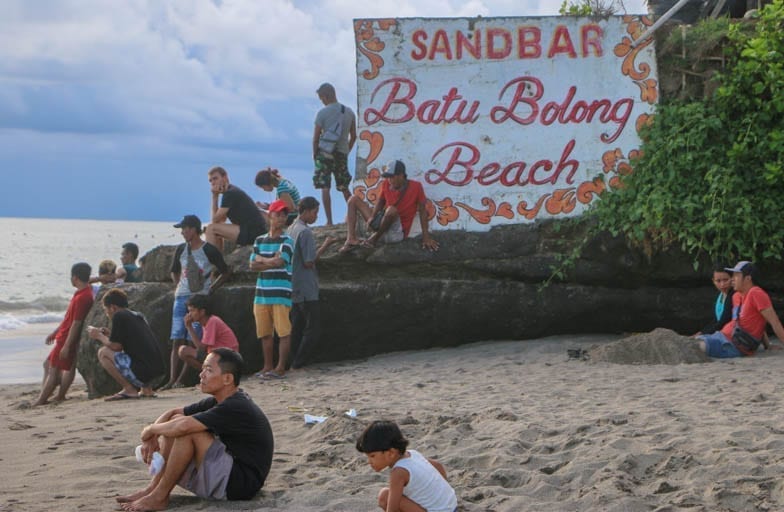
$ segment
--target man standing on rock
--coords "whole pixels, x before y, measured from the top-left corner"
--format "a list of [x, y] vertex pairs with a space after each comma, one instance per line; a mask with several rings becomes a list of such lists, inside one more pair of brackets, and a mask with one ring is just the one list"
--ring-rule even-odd
[[349, 187], [352, 178], [348, 170], [348, 156], [356, 141], [356, 124], [354, 112], [347, 106], [340, 104], [337, 100], [334, 87], [328, 83], [322, 83], [316, 92], [320, 100], [325, 106], [317, 113], [312, 140], [312, 151], [315, 169], [313, 178], [314, 188], [321, 189], [323, 204], [328, 226], [333, 225], [330, 191], [331, 185], [331, 175], [335, 176], [336, 189], [343, 194], [344, 200], [348, 201], [350, 196]]
[[735, 292], [733, 296], [733, 311], [732, 320], [716, 333], [699, 336], [699, 346], [708, 356], [716, 358], [729, 358], [753, 355], [761, 343], [768, 349], [775, 347], [765, 337], [766, 323], [770, 324], [779, 340], [784, 341], [784, 329], [772, 305], [769, 295], [761, 288], [754, 283], [757, 278], [757, 270], [750, 261], [741, 261], [727, 271], [732, 273], [732, 281]]
[[[405, 164], [400, 160], [393, 160], [386, 166], [381, 176], [387, 179], [382, 183], [381, 193], [373, 209], [360, 197], [355, 195], [348, 201], [347, 222], [347, 238], [343, 246], [339, 249], [340, 253], [350, 252], [361, 245], [370, 249], [380, 242], [387, 243], [397, 243], [408, 237], [415, 215], [419, 213], [422, 236], [422, 248], [437, 252], [439, 244], [429, 235], [425, 193], [421, 183], [407, 178]], [[362, 242], [357, 238], [356, 223], [358, 215], [362, 216], [374, 232], [368, 239]], [[372, 220], [381, 215], [377, 226], [373, 226]]]
[[92, 306], [93, 300], [92, 288], [89, 283], [91, 271], [90, 265], [82, 262], [74, 264], [71, 269], [71, 284], [76, 290], [70, 301], [64, 318], [55, 331], [46, 337], [46, 344], [55, 344], [44, 364], [45, 373], [41, 392], [34, 406], [45, 405], [54, 390], [59, 384], [59, 391], [55, 398], [57, 402], [65, 400], [67, 392], [75, 377], [76, 368], [75, 366], [80, 337], [84, 321]]
[[111, 331], [105, 328], [89, 326], [87, 330], [89, 337], [98, 341], [103, 345], [98, 351], [98, 358], [101, 365], [114, 380], [122, 386], [122, 390], [114, 395], [104, 400], [113, 401], [137, 398], [149, 398], [155, 396], [151, 386], [155, 379], [165, 374], [164, 357], [159, 343], [143, 315], [128, 308], [128, 299], [126, 293], [117, 287], [108, 291], [103, 297], [102, 301], [104, 310], [112, 325]]
[[212, 396], [185, 407], [168, 410], [141, 431], [141, 456], [148, 465], [157, 451], [165, 461], [164, 469], [156, 474], [147, 487], [133, 494], [116, 498], [125, 511], [144, 511], [163, 510], [168, 507], [171, 492], [177, 484], [204, 499], [227, 500], [248, 500], [253, 498], [262, 487], [270, 470], [274, 446], [272, 430], [264, 413], [239, 386], [243, 362], [239, 354], [227, 348], [217, 348], [206, 357], [200, 376], [201, 391]]
[[[211, 211], [211, 222], [205, 230], [206, 241], [223, 252], [223, 240], [229, 240], [241, 246], [251, 245], [255, 238], [266, 231], [265, 221], [259, 209], [253, 200], [240, 188], [230, 184], [227, 171], [221, 167], [212, 167], [208, 173], [212, 196]], [[231, 223], [226, 223], [227, 219]]]

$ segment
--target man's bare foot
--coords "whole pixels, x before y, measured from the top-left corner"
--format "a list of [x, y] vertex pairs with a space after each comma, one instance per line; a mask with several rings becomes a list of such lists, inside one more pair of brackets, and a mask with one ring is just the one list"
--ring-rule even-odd
[[32, 408], [33, 407], [41, 406], [49, 404], [49, 402], [48, 400], [42, 401], [39, 400], [32, 404]]
[[168, 506], [169, 499], [162, 501], [155, 500], [152, 496], [147, 495], [132, 502], [121, 504], [122, 510], [136, 512], [147, 512], [165, 510]]
[[131, 494], [124, 496], [119, 496], [115, 498], [118, 503], [127, 503], [135, 501], [147, 495], [152, 491], [154, 487], [148, 486], [147, 488], [143, 489]]

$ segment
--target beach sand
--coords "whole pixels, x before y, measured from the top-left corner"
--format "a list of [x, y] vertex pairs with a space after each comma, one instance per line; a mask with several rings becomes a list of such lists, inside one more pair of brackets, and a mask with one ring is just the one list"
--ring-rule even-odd
[[[371, 511], [389, 472], [374, 473], [353, 444], [366, 423], [379, 417], [397, 421], [415, 449], [444, 463], [464, 511], [505, 511], [784, 510], [784, 429], [779, 380], [784, 373], [784, 351], [736, 360], [680, 365], [620, 364], [569, 359], [567, 349], [583, 349], [618, 337], [569, 336], [519, 342], [488, 342], [454, 348], [392, 354], [354, 362], [318, 366], [292, 374], [286, 380], [262, 383], [249, 376], [243, 386], [269, 416], [277, 442], [272, 471], [263, 490], [253, 502], [204, 502], [176, 489], [170, 507], [177, 510], [320, 511]], [[147, 483], [146, 468], [132, 456], [141, 428], [166, 409], [194, 401], [203, 396], [195, 389], [164, 391], [158, 399], [115, 402], [88, 400], [83, 386], [77, 386], [66, 403], [34, 409], [24, 407], [38, 394], [35, 384], [0, 387], [3, 477], [0, 481], [0, 511], [115, 510], [114, 497], [139, 489]], [[303, 413], [329, 416], [323, 424], [305, 425]], [[355, 420], [343, 414], [352, 407], [358, 412]]]

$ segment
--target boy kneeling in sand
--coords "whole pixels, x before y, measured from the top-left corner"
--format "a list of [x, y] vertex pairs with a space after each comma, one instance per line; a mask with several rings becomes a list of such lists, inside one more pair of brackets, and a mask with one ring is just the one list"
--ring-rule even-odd
[[398, 426], [392, 421], [375, 421], [361, 434], [356, 443], [357, 450], [366, 454], [371, 467], [377, 472], [390, 467], [389, 487], [381, 490], [378, 497], [378, 506], [387, 512], [453, 512], [457, 510], [457, 500], [455, 492], [446, 479], [446, 472], [443, 465], [432, 459], [428, 459], [415, 450], [407, 450], [408, 440], [404, 438]]

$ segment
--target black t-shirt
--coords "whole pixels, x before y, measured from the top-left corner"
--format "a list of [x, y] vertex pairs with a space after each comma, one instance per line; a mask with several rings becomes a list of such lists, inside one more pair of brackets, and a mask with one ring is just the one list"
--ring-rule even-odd
[[121, 344], [124, 352], [131, 357], [131, 369], [136, 377], [143, 383], [147, 384], [157, 377], [164, 374], [166, 370], [163, 356], [160, 345], [144, 317], [140, 313], [126, 309], [120, 309], [112, 316], [112, 328], [110, 336], [111, 341]]
[[239, 225], [260, 226], [265, 226], [264, 220], [257, 206], [251, 198], [241, 189], [233, 185], [229, 185], [228, 189], [223, 193], [220, 208], [228, 208], [227, 216], [231, 223]]
[[185, 416], [192, 416], [204, 425], [226, 445], [227, 451], [235, 459], [226, 488], [228, 500], [247, 500], [253, 498], [262, 486], [270, 470], [274, 448], [273, 434], [268, 420], [262, 411], [242, 389], [219, 404], [213, 396], [184, 408]]

